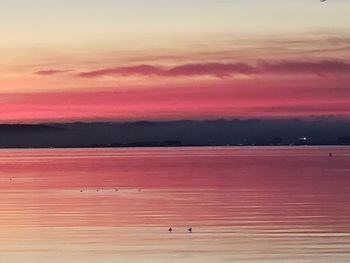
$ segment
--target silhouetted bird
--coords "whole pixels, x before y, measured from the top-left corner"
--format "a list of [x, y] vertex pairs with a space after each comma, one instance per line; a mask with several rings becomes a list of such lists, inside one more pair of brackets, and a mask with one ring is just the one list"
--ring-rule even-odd
[[99, 192], [99, 189], [95, 190], [98, 192]]
[[191, 233], [192, 232], [192, 228], [189, 228], [188, 231], [189, 232]]
[[330, 151], [329, 156], [330, 157], [332, 157], [332, 153]]
[[167, 230], [170, 232], [172, 232], [172, 228], [171, 227]]
[[83, 190], [80, 190], [80, 192], [83, 192]]

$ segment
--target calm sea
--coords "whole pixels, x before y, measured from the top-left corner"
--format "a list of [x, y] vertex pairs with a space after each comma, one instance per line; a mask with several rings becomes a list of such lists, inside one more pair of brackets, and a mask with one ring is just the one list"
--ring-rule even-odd
[[199, 262], [252, 262], [256, 263], [277, 262], [318, 262], [350, 262], [350, 148], [343, 147], [249, 148], [224, 147], [218, 148], [92, 149], [0, 150], [0, 263], [88, 263]]

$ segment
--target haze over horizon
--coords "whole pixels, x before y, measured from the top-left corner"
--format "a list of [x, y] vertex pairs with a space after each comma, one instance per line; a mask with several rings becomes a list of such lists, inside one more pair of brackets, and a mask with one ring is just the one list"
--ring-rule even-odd
[[107, 121], [170, 120], [186, 119], [199, 120], [207, 119], [292, 118], [321, 118], [348, 119], [350, 115], [350, 0], [337, 0], [324, 2], [299, 0], [205, 1], [163, 1], [157, 0], [143, 1], [137, 0], [125, 1], [39, 0], [33, 1], [3, 0], [0, 11], [0, 29], [4, 36], [0, 44], [2, 55], [0, 63], [0, 123], [34, 123], [86, 121], [91, 122]]

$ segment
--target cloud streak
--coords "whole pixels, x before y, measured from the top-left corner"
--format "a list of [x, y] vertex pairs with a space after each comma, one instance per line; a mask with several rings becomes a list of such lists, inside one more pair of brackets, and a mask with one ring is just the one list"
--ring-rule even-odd
[[42, 70], [40, 71], [35, 72], [32, 74], [43, 76], [50, 76], [59, 74], [64, 73], [69, 71], [65, 70]]
[[322, 76], [328, 74], [343, 74], [350, 73], [350, 63], [342, 61], [332, 60], [328, 61], [318, 61], [314, 62], [306, 61], [284, 61], [272, 63], [264, 61], [261, 61], [255, 65], [251, 65], [246, 63], [198, 63], [186, 64], [170, 67], [151, 65], [146, 64], [124, 67], [109, 68], [79, 73], [78, 76], [85, 78], [96, 78], [108, 76], [124, 76], [124, 77], [137, 75], [142, 76], [176, 77], [213, 76], [221, 78], [232, 76], [238, 74], [252, 75], [269, 74], [309, 74]]
[[310, 62], [289, 61], [283, 62], [275, 64], [261, 63], [260, 68], [260, 72], [263, 73], [289, 74], [315, 74], [319, 75], [330, 74], [341, 74], [350, 73], [350, 64], [346, 62], [338, 61], [332, 61]]

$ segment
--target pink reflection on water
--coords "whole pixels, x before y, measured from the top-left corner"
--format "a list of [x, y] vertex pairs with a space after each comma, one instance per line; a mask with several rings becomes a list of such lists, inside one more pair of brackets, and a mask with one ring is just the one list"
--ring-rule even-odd
[[[119, 258], [112, 250], [121, 252], [120, 245], [129, 247], [124, 260], [130, 259], [132, 253], [140, 256], [134, 262], [142, 262], [142, 255], [156, 253], [151, 243], [158, 244], [162, 256], [177, 253], [193, 256], [200, 251], [208, 258], [219, 256], [223, 258], [217, 262], [230, 262], [241, 259], [257, 259], [291, 257], [295, 254], [314, 260], [319, 260], [312, 256], [313, 251], [318, 251], [319, 255], [327, 255], [332, 251], [337, 256], [338, 262], [342, 262], [350, 243], [350, 162], [350, 149], [321, 147], [293, 148], [228, 148], [115, 149], [33, 150], [0, 150], [0, 225], [7, 239], [14, 240], [13, 246], [8, 247], [8, 252], [18, 249], [16, 242], [26, 240], [39, 250], [50, 244], [74, 242], [81, 252], [92, 248], [86, 241], [98, 248], [96, 253], [106, 261]], [[190, 243], [188, 248], [181, 248], [181, 243], [186, 242], [186, 230], [191, 225], [196, 243]], [[169, 226], [173, 227], [173, 234], [177, 241], [171, 240], [165, 235]], [[29, 262], [34, 262], [43, 255], [52, 255], [44, 249]], [[34, 231], [47, 231], [47, 236], [35, 236]], [[78, 262], [100, 262], [86, 257]], [[79, 253], [72, 255], [66, 252], [66, 260], [77, 257]], [[111, 249], [103, 255], [101, 244]], [[202, 257], [195, 257], [198, 262], [206, 262]], [[22, 248], [32, 251], [25, 243]], [[328, 156], [329, 151], [333, 151], [333, 157]], [[50, 250], [58, 249], [53, 244]], [[60, 235], [59, 228], [66, 235]], [[2, 239], [0, 245], [7, 243]], [[216, 242], [217, 247], [210, 249]], [[234, 249], [238, 254], [232, 255]]]

